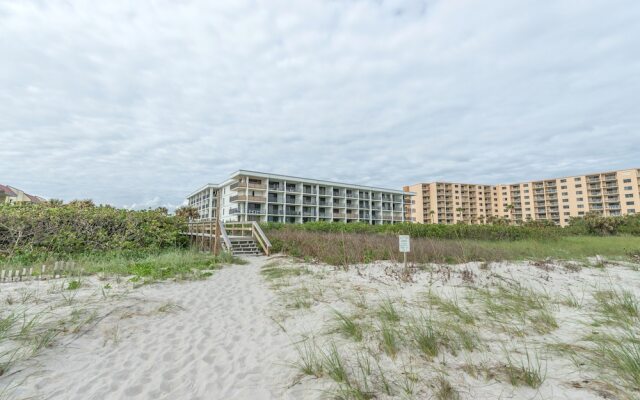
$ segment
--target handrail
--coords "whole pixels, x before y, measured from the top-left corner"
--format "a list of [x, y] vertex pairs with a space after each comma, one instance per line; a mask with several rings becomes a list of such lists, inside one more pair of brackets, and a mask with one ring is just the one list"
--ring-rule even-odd
[[224, 223], [222, 220], [219, 220], [220, 232], [224, 242], [227, 251], [231, 251], [232, 247], [229, 237], [228, 237]]
[[269, 255], [271, 246], [272, 246], [271, 243], [259, 225], [256, 221], [252, 221], [252, 226], [253, 224], [254, 231], [256, 238], [258, 238], [260, 243], [262, 246], [264, 251], [267, 256]]

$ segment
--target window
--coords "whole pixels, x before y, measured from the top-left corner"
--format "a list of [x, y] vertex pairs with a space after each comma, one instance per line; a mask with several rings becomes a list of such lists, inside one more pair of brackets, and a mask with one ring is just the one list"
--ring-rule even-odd
[[576, 177], [575, 179], [574, 177], [574, 181], [579, 181], [582, 179], [580, 177]]
[[568, 209], [571, 207], [568, 205], [563, 205], [563, 209]]
[[566, 181], [566, 179], [561, 179], [560, 181], [561, 183], [565, 183]]
[[529, 193], [529, 189], [525, 189], [524, 192], [525, 193]]
[[561, 185], [561, 190], [566, 190], [567, 188], [566, 184], [565, 186], [564, 184], [562, 187]]
[[578, 203], [577, 208], [584, 208], [584, 205], [583, 204], [579, 204]]
[[528, 202], [525, 202], [525, 205], [530, 205], [530, 202], [526, 201]]
[[575, 187], [578, 188], [582, 187], [582, 185], [580, 184], [576, 184]]
[[628, 201], [627, 200], [626, 205], [634, 205], [634, 202], [632, 201]]
[[628, 212], [630, 214], [635, 214], [636, 210], [635, 212], [635, 209], [629, 209]]
[[568, 192], [562, 192], [562, 196], [568, 196]]
[[578, 214], [579, 215], [584, 215], [584, 212], [583, 211], [579, 211]]
[[625, 185], [624, 190], [632, 190], [632, 186], [626, 186]]
[[625, 194], [625, 198], [633, 198], [633, 194]]
[[584, 193], [581, 191], [576, 191], [577, 196], [578, 195], [582, 195]]
[[630, 183], [633, 181], [630, 179], [625, 179], [624, 178], [623, 183]]
[[583, 198], [577, 198], [578, 203], [579, 202], [583, 201]]
[[569, 216], [570, 214], [570, 212], [564, 212], [565, 217], [566, 216]]

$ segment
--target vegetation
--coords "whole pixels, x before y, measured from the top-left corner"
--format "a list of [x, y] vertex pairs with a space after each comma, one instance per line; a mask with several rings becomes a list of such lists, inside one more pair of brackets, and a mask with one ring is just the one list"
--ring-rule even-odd
[[569, 226], [562, 228], [549, 221], [528, 221], [517, 224], [511, 224], [507, 221], [492, 219], [490, 224], [469, 224], [461, 223], [452, 225], [436, 224], [421, 224], [407, 223], [376, 225], [370, 225], [366, 223], [350, 223], [310, 222], [293, 226], [279, 223], [267, 223], [262, 225], [265, 231], [271, 231], [283, 229], [294, 229], [309, 232], [340, 233], [371, 233], [396, 235], [401, 234], [409, 235], [413, 238], [426, 238], [459, 240], [463, 239], [474, 240], [499, 240], [548, 239], [566, 236], [604, 236], [623, 235], [640, 236], [640, 214], [629, 215], [616, 217], [606, 217], [593, 213], [588, 213], [583, 217], [577, 217], [570, 220]]
[[169, 216], [161, 210], [135, 211], [114, 208], [109, 206], [94, 206], [90, 200], [72, 202], [66, 205], [52, 204], [0, 205], [0, 259], [32, 262], [53, 257], [65, 259], [78, 255], [100, 252], [116, 251], [135, 252], [154, 252], [171, 248], [184, 248], [187, 244], [186, 238], [180, 235], [184, 228], [185, 219], [177, 217]]
[[[417, 237], [412, 238], [411, 251], [408, 255], [408, 261], [415, 263], [462, 263], [472, 261], [536, 260], [549, 258], [565, 260], [581, 260], [599, 255], [611, 258], [637, 258], [640, 254], [640, 237], [630, 236], [595, 237], [589, 236], [565, 236], [548, 239], [494, 240], [478, 240], [462, 239], [458, 240]], [[398, 249], [397, 237], [389, 234], [332, 232], [310, 230], [291, 225], [267, 231], [273, 246], [271, 251], [285, 253], [292, 256], [310, 258], [334, 265], [347, 265], [359, 263], [367, 263], [377, 260], [402, 260], [403, 256]], [[339, 226], [356, 225], [358, 224], [335, 224]]]

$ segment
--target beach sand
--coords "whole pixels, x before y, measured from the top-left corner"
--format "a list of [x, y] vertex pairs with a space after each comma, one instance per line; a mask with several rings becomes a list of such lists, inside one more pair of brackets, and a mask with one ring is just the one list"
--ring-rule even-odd
[[[286, 385], [291, 383], [294, 371], [283, 366], [293, 355], [289, 339], [264, 311], [275, 295], [263, 283], [258, 267], [265, 261], [259, 257], [250, 259], [250, 264], [227, 267], [215, 272], [213, 276], [203, 281], [154, 284], [142, 287], [129, 294], [101, 306], [110, 310], [111, 314], [105, 318], [92, 330], [80, 337], [46, 351], [21, 368], [21, 372], [12, 376], [11, 381], [20, 383], [13, 393], [13, 398], [75, 399], [283, 399]], [[164, 304], [172, 304], [171, 311], [156, 312]]]
[[[601, 372], [578, 369], [570, 360], [551, 351], [555, 344], [578, 344], [587, 333], [600, 332], [605, 328], [592, 326], [594, 292], [611, 288], [625, 289], [640, 298], [640, 275], [637, 265], [608, 265], [604, 268], [589, 268], [569, 263], [507, 263], [419, 266], [408, 272], [399, 263], [379, 262], [342, 268], [276, 256], [248, 258], [249, 264], [223, 267], [205, 280], [157, 283], [136, 287], [126, 279], [87, 277], [78, 291], [64, 290], [64, 281], [11, 283], [0, 286], [0, 299], [6, 310], [23, 308], [30, 313], [41, 312], [51, 321], [64, 320], [69, 332], [58, 336], [54, 344], [33, 358], [15, 364], [0, 380], [4, 399], [330, 399], [340, 386], [325, 373], [320, 376], [304, 375], [297, 367], [301, 343], [316, 343], [323, 352], [335, 344], [354, 385], [358, 374], [354, 363], [364, 356], [373, 366], [366, 381], [379, 399], [399, 398], [434, 399], [439, 378], [447, 379], [461, 399], [587, 399], [620, 398]], [[441, 351], [437, 357], [425, 358], [412, 345], [403, 327], [417, 313], [432, 315], [439, 324], [449, 324], [454, 320], [429, 304], [427, 292], [456, 302], [474, 316], [475, 322], [462, 328], [475, 332], [483, 344], [474, 350]], [[559, 326], [546, 333], [535, 333], [530, 325], [521, 329], [517, 321], [498, 321], [488, 318], [476, 293], [502, 285], [531, 288], [547, 298]], [[539, 388], [510, 384], [503, 374], [506, 355], [520, 361], [529, 351], [539, 358], [544, 380]], [[381, 321], [377, 313], [382, 303], [391, 301], [401, 318], [391, 325], [398, 335], [398, 354], [387, 355], [380, 342]], [[363, 340], [356, 342], [336, 331], [336, 310], [353, 317], [364, 328]], [[275, 278], [263, 274], [265, 265], [289, 271]], [[384, 393], [379, 372], [385, 370], [389, 393]], [[76, 322], [85, 316], [93, 316], [86, 324]], [[569, 297], [578, 305], [567, 305]]]

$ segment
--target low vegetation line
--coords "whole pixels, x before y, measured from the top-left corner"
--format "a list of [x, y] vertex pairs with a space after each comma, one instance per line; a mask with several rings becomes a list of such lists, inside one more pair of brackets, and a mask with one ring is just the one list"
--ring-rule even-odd
[[[610, 236], [606, 237], [586, 236], [569, 236], [543, 239], [527, 239], [508, 241], [461, 239], [456, 240], [413, 236], [408, 261], [415, 263], [461, 263], [473, 261], [537, 260], [549, 258], [567, 260], [581, 260], [598, 255], [610, 258], [633, 259], [640, 257], [640, 237], [630, 236]], [[403, 259], [398, 249], [398, 238], [393, 234], [366, 233], [355, 233], [308, 230], [295, 226], [287, 226], [267, 231], [275, 252], [282, 252], [292, 256], [313, 259], [333, 265], [344, 265], [384, 260], [398, 261]]]

